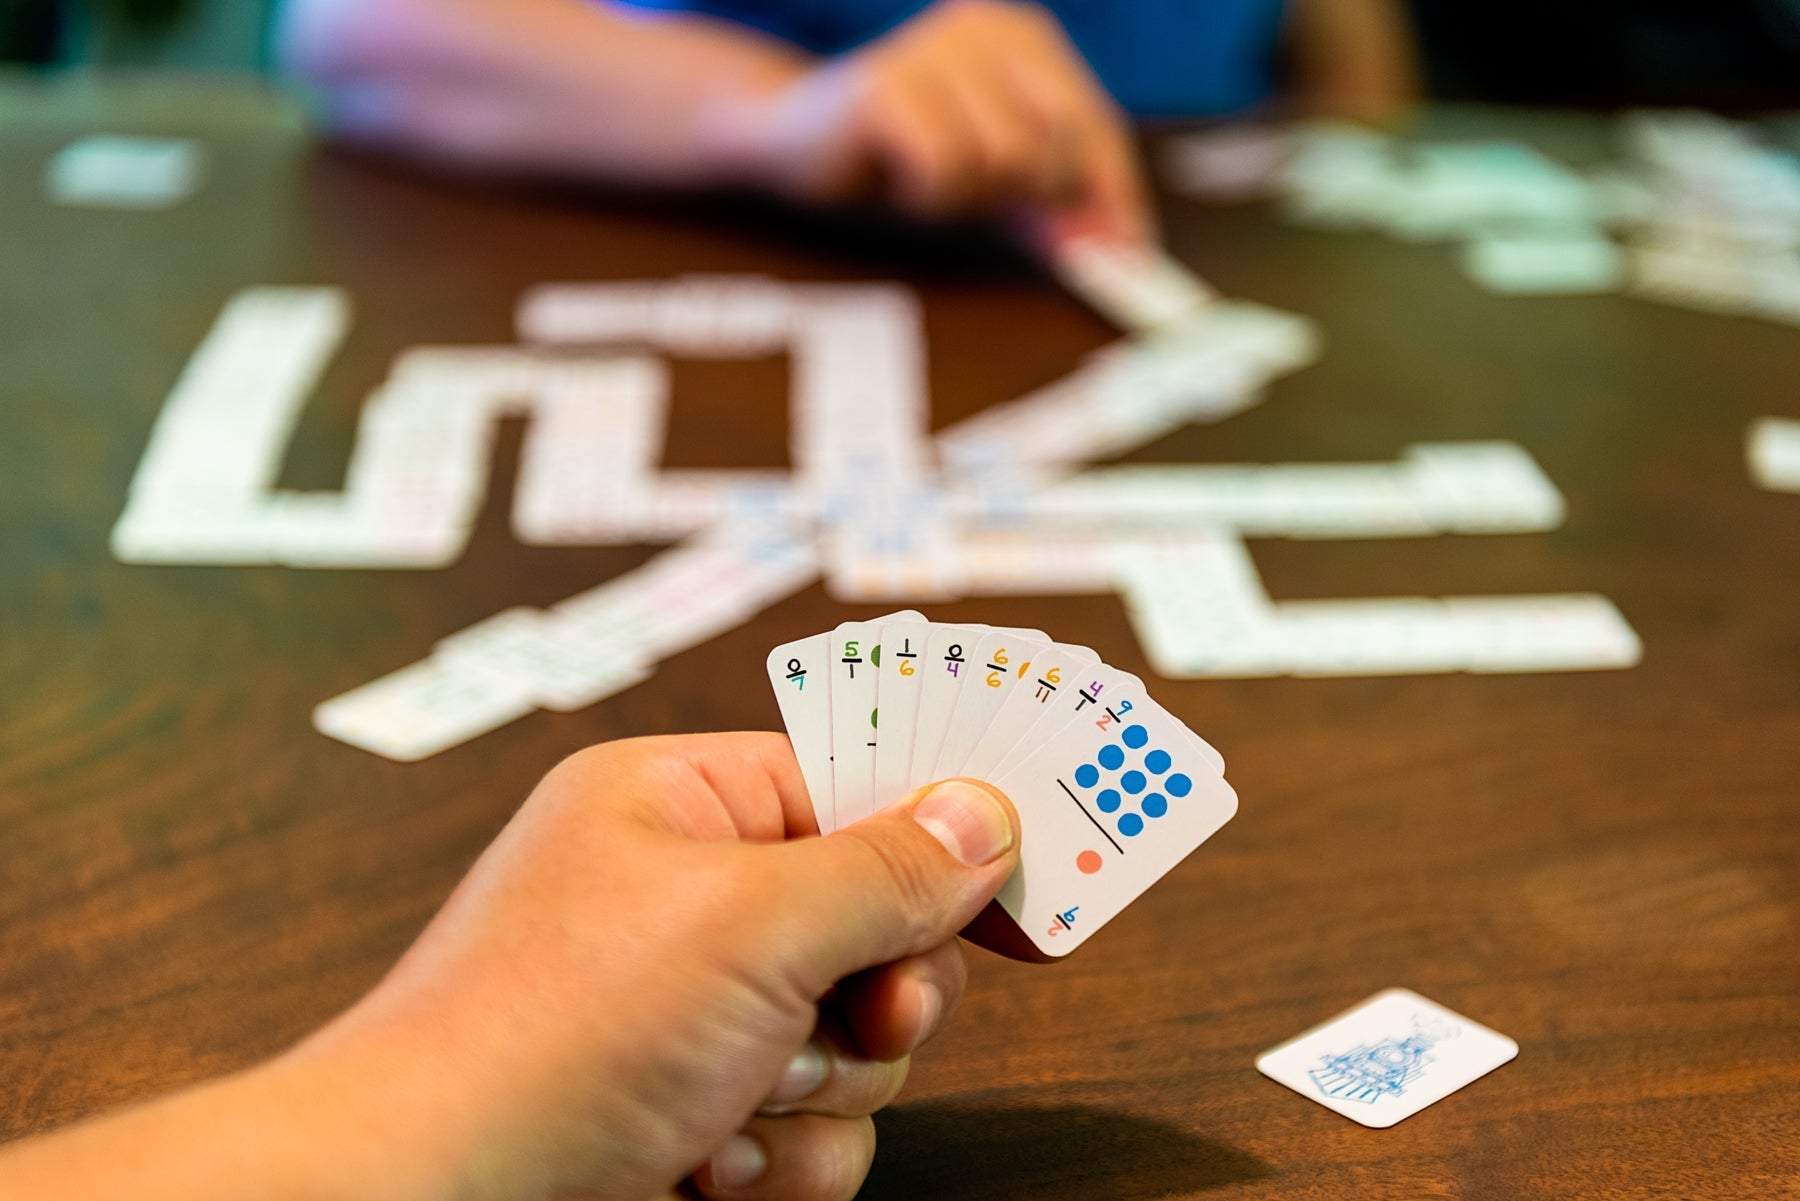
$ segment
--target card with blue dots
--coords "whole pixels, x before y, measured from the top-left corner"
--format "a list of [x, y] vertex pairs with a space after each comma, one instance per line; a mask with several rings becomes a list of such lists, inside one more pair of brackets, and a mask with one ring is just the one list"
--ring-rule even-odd
[[[873, 706], [867, 705], [868, 679], [855, 684], [856, 737], [834, 739], [819, 729], [842, 709], [832, 703], [834, 640], [823, 636], [787, 644], [770, 653], [769, 671], [809, 789], [843, 778], [882, 780], [885, 786], [865, 809], [812, 798], [824, 834], [851, 815], [874, 811], [937, 779], [974, 774], [1005, 790], [1021, 814], [1021, 866], [999, 895], [999, 905], [1040, 956], [1059, 957], [1079, 946], [1233, 817], [1237, 803], [1217, 751], [1149, 697], [1137, 677], [1102, 664], [1088, 648], [1052, 642], [1038, 632], [929, 622], [910, 612], [857, 625], [856, 632], [872, 660]], [[826, 751], [867, 757], [867, 763], [815, 762]], [[951, 728], [941, 743], [929, 732]]]

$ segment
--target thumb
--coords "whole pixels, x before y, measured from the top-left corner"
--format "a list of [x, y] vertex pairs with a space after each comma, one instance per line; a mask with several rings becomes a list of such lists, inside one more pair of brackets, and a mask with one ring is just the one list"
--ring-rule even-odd
[[852, 973], [932, 949], [948, 941], [992, 899], [1018, 865], [1019, 826], [1016, 812], [1006, 796], [985, 783], [955, 778], [920, 789], [894, 805], [825, 837], [783, 844], [774, 851], [785, 856], [781, 900], [763, 912], [764, 927], [785, 976], [815, 995]]

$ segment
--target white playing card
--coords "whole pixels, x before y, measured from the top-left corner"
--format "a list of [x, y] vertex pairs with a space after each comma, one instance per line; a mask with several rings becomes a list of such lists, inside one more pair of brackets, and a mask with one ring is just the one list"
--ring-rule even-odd
[[828, 636], [829, 661], [834, 828], [850, 824], [874, 811], [874, 765], [877, 675], [876, 662], [880, 622], [843, 623]]
[[[927, 677], [922, 685], [915, 729], [909, 788], [933, 782], [943, 777], [933, 774], [950, 725], [951, 717], [962, 688], [975, 679], [972, 656], [976, 643], [998, 628], [980, 624], [959, 626], [933, 623], [923, 666]], [[1000, 631], [1022, 640], [1049, 641], [1041, 631], [1007, 628]]]
[[914, 738], [908, 774], [911, 787], [935, 781], [938, 777], [932, 775], [959, 692], [972, 675], [970, 655], [976, 643], [991, 627], [975, 625], [934, 624], [929, 633], [923, 667], [925, 678], [920, 687], [920, 698], [914, 721]]
[[[986, 778], [1000, 780], [1042, 747], [1057, 741], [1079, 724], [1098, 719], [1092, 715], [1099, 710], [1111, 714], [1118, 699], [1145, 695], [1147, 691], [1140, 677], [1103, 663], [1077, 666], [1073, 673], [1074, 690], [1061, 690], [1052, 703], [1051, 710], [1030, 733], [1007, 752]], [[1224, 775], [1224, 763], [1217, 751], [1202, 742], [1197, 752], [1210, 766], [1212, 774]]]
[[1010, 630], [993, 630], [976, 643], [970, 655], [971, 677], [959, 693], [931, 774], [934, 780], [964, 775], [965, 766], [991, 722], [1008, 697], [1028, 676], [1035, 661], [1052, 647], [1046, 640], [1022, 639]]
[[1067, 954], [1109, 921], [1228, 821], [1237, 809], [1237, 798], [1220, 773], [1222, 763], [1216, 751], [1135, 687], [1120, 691], [1110, 687], [1075, 720], [993, 782], [1012, 799], [1022, 816], [1021, 865], [998, 894], [1002, 906], [1036, 947], [1050, 957]]
[[1256, 1060], [1258, 1070], [1273, 1080], [1365, 1126], [1383, 1128], [1393, 1125], [1517, 1057], [1516, 1042], [1406, 989], [1396, 988], [1381, 992], [1339, 1016], [1263, 1054]]
[[925, 672], [926, 650], [932, 625], [925, 621], [893, 621], [884, 626], [882, 660], [877, 672], [877, 695], [878, 733], [876, 753], [874, 793], [876, 808], [893, 803], [917, 785], [910, 776], [914, 735]]
[[1060, 693], [1074, 690], [1078, 669], [1099, 665], [1098, 655], [1089, 648], [1052, 643], [1034, 662], [1022, 665], [1012, 686], [978, 742], [961, 767], [959, 775], [985, 780], [1017, 744], [1033, 745], [1032, 731], [1055, 711], [1053, 703]]
[[1032, 730], [1029, 737], [1018, 742], [1006, 752], [985, 778], [997, 781], [1040, 747], [1054, 740], [1060, 732], [1079, 720], [1085, 720], [1090, 707], [1100, 706], [1108, 695], [1122, 693], [1131, 688], [1141, 688], [1141, 682], [1134, 676], [1103, 664], [1097, 663], [1075, 670], [1069, 681], [1070, 687], [1062, 689], [1051, 700], [1048, 712]]
[[842, 827], [869, 815], [876, 807], [874, 772], [877, 741], [877, 690], [882, 628], [891, 622], [924, 620], [921, 614], [905, 610], [867, 622], [843, 623], [828, 636], [830, 681], [832, 768], [835, 827]]
[[[822, 831], [841, 827], [936, 779], [967, 773], [986, 778], [1013, 798], [1022, 823], [1022, 866], [998, 896], [1003, 907], [1041, 954], [1066, 955], [1232, 817], [1237, 805], [1218, 752], [1150, 699], [1137, 677], [1102, 664], [1090, 648], [1050, 642], [1040, 631], [932, 623], [909, 611], [776, 647], [766, 664], [808, 780], [828, 775], [832, 805], [819, 807]], [[830, 684], [825, 696], [815, 693], [821, 677]]]
[[807, 787], [820, 833], [829, 833], [836, 827], [832, 770], [831, 699], [828, 634], [821, 634], [784, 644], [769, 653], [767, 669], [793, 749]]

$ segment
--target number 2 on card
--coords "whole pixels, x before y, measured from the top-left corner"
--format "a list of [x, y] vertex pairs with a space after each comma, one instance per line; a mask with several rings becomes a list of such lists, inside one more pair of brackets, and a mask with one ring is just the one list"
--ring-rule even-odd
[[1132, 704], [1128, 700], [1120, 703], [1117, 714], [1108, 709], [1106, 716], [1097, 721], [1096, 726], [1103, 731], [1111, 724], [1120, 719], [1132, 710]]

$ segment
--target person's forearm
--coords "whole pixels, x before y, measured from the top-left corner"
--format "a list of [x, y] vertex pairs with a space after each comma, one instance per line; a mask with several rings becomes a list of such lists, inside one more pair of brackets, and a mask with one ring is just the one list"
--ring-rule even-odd
[[0, 1198], [70, 1201], [310, 1201], [443, 1201], [476, 1195], [469, 1157], [477, 1116], [453, 1103], [461, 1091], [446, 1088], [414, 1062], [409, 1066], [382, 1047], [317, 1049], [315, 1041], [265, 1065], [45, 1136], [0, 1148]]
[[582, 0], [291, 0], [280, 37], [286, 63], [321, 91], [330, 125], [340, 134], [476, 166], [551, 171], [657, 185], [732, 182], [749, 169], [735, 140], [731, 117], [741, 98], [768, 93], [791, 81], [807, 65], [804, 57], [783, 44], [735, 26], [689, 17], [637, 17]]
[[1018, 815], [1004, 796], [975, 781], [949, 781], [919, 789], [848, 829], [819, 838], [803, 775], [784, 735], [750, 733], [640, 739], [589, 749], [565, 760], [541, 783], [385, 980], [339, 1018], [269, 1064], [59, 1133], [0, 1147], [0, 1199], [23, 1201], [533, 1201], [575, 1195], [622, 1201], [673, 1201], [673, 1196], [850, 1196], [867, 1172], [874, 1149], [870, 1115], [894, 1100], [911, 1054], [954, 1010], [967, 974], [956, 939], [1018, 868]]
[[1297, 98], [1307, 108], [1327, 113], [1376, 120], [1392, 116], [1419, 100], [1421, 89], [1418, 63], [1409, 21], [1401, 0], [1292, 0], [1288, 45], [1294, 69]]

